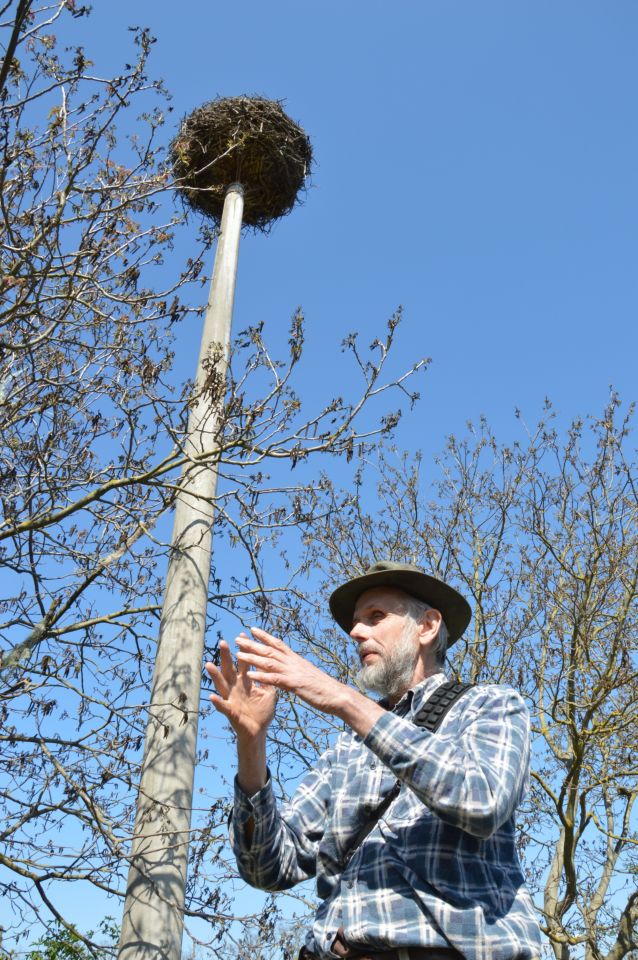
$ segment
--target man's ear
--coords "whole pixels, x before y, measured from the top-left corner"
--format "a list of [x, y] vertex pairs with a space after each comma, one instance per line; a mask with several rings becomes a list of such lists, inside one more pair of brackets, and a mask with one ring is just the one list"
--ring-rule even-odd
[[443, 618], [441, 613], [435, 609], [431, 608], [424, 612], [419, 625], [419, 637], [421, 641], [428, 643], [434, 639], [438, 633]]

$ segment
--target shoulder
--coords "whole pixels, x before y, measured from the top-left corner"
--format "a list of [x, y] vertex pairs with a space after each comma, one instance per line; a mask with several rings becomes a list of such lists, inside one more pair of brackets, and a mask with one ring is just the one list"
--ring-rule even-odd
[[502, 684], [478, 684], [470, 687], [455, 706], [458, 710], [457, 716], [462, 717], [469, 722], [481, 718], [492, 718], [503, 722], [509, 718], [517, 718], [527, 725], [529, 721], [529, 712], [526, 704], [520, 693], [513, 688]]
[[526, 709], [525, 701], [519, 692], [512, 687], [504, 684], [477, 684], [471, 686], [467, 692], [466, 697], [476, 704], [483, 703], [487, 704], [495, 702], [503, 702], [519, 704]]

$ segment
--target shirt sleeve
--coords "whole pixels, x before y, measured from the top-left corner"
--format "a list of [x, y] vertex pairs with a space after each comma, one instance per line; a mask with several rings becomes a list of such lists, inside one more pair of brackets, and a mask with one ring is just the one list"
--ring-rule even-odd
[[[330, 795], [331, 751], [327, 751], [300, 784], [291, 801], [279, 810], [273, 791], [270, 775], [265, 786], [251, 797], [247, 796], [235, 779], [234, 806], [230, 823], [230, 839], [241, 877], [251, 885], [263, 890], [284, 890], [315, 875], [317, 850], [324, 831]], [[251, 817], [254, 825], [252, 835], [246, 828]]]
[[437, 734], [418, 727], [410, 720], [389, 712], [380, 717], [363, 741], [418, 798], [443, 820], [478, 838], [489, 837], [512, 816], [523, 795], [527, 783], [529, 763], [529, 715], [523, 700], [515, 691], [505, 687], [491, 686], [476, 689], [463, 697], [452, 709], [450, 717], [458, 710], [460, 718], [458, 723], [447, 722]]

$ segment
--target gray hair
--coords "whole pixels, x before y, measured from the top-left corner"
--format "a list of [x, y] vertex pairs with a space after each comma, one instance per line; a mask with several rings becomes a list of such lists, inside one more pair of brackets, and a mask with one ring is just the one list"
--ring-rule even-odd
[[[405, 596], [402, 600], [402, 610], [405, 616], [413, 622], [415, 626], [421, 622], [425, 613], [430, 609], [434, 609], [426, 603], [416, 598], [409, 594], [405, 594]], [[432, 648], [437, 665], [442, 667], [445, 663], [448, 644], [448, 638], [449, 634], [445, 622], [441, 619], [439, 629]]]

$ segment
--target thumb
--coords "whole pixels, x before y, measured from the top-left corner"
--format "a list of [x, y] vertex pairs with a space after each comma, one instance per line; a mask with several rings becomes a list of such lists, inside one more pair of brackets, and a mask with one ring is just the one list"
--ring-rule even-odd
[[221, 713], [229, 719], [233, 713], [233, 711], [228, 702], [224, 700], [221, 696], [215, 693], [210, 693], [209, 698], [216, 710]]

